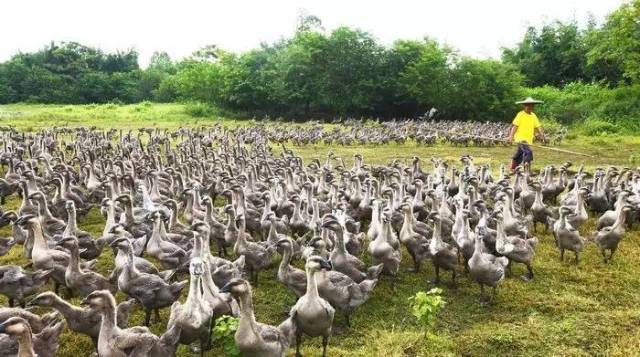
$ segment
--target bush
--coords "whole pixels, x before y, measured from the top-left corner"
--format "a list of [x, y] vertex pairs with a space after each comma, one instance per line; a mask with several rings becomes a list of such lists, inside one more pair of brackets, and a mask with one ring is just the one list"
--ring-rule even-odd
[[618, 125], [606, 121], [595, 119], [589, 119], [583, 123], [580, 127], [580, 131], [585, 135], [590, 136], [600, 136], [620, 133], [621, 129]]
[[185, 112], [192, 117], [200, 118], [203, 117], [207, 117], [213, 115], [215, 111], [212, 107], [207, 104], [199, 102], [190, 102], [185, 105]]

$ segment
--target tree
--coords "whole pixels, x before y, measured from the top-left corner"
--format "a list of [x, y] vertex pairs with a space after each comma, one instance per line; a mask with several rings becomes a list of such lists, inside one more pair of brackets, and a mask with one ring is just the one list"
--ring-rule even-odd
[[517, 66], [524, 75], [527, 83], [532, 86], [552, 85], [561, 86], [571, 82], [591, 79], [586, 69], [586, 60], [587, 48], [585, 31], [580, 30], [576, 22], [565, 23], [560, 21], [556, 21], [550, 24], [545, 25], [539, 30], [533, 27], [528, 29], [522, 41], [512, 49], [504, 48], [502, 58], [504, 62]]
[[640, 83], [640, 0], [635, 0], [628, 3], [623, 4], [620, 8], [609, 15], [605, 23], [601, 29], [592, 35], [592, 47], [587, 56], [589, 65], [594, 66], [603, 63], [607, 65], [620, 68], [623, 77], [628, 81], [634, 83]]
[[418, 102], [421, 111], [427, 110], [434, 107], [443, 112], [447, 111], [449, 98], [452, 91], [450, 80], [450, 73], [449, 64], [453, 55], [452, 51], [448, 47], [442, 46], [433, 40], [425, 39], [418, 57], [414, 61], [410, 62], [400, 76], [399, 81], [408, 94]]

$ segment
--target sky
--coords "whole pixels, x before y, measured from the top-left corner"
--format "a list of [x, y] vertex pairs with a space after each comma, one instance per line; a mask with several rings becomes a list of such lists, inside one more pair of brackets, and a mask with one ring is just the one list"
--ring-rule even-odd
[[75, 41], [109, 51], [134, 48], [140, 53], [140, 64], [145, 67], [154, 50], [166, 51], [174, 60], [187, 56], [200, 47], [214, 43], [223, 49], [239, 52], [254, 48], [262, 42], [272, 42], [292, 35], [295, 29], [297, 16], [301, 11], [318, 16], [327, 31], [343, 25], [360, 28], [372, 34], [382, 43], [387, 45], [398, 39], [420, 39], [425, 35], [447, 43], [466, 55], [484, 58], [499, 58], [501, 47], [515, 45], [530, 25], [536, 26], [556, 20], [575, 20], [585, 24], [591, 13], [599, 22], [625, 0], [438, 0], [368, 0], [182, 0], [178, 1], [158, 0], [7, 0], [0, 5], [0, 63], [20, 51], [25, 52], [37, 50], [52, 41]]

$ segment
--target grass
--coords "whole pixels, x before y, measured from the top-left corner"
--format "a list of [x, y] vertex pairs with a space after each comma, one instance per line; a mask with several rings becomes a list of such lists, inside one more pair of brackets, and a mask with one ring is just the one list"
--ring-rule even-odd
[[[460, 278], [457, 290], [443, 284], [443, 295], [447, 303], [431, 333], [426, 337], [411, 315], [408, 298], [417, 292], [432, 287], [426, 282], [434, 276], [434, 269], [427, 263], [420, 274], [402, 273], [395, 285], [383, 278], [370, 299], [352, 315], [352, 328], [343, 334], [331, 338], [329, 356], [607, 356], [638, 355], [640, 332], [640, 259], [640, 235], [636, 227], [623, 240], [613, 263], [604, 265], [594, 244], [587, 245], [578, 267], [567, 261], [562, 262], [549, 234], [537, 234], [541, 241], [537, 249], [534, 265], [536, 276], [530, 283], [516, 278], [526, 270], [516, 264], [513, 275], [500, 286], [498, 298], [492, 306], [484, 307], [477, 303], [479, 288], [465, 274]], [[67, 125], [133, 128], [141, 126], [175, 127], [217, 122], [232, 125], [244, 124], [230, 119], [194, 118], [185, 113], [183, 106], [175, 104], [149, 105], [140, 104], [124, 106], [114, 105], [92, 106], [49, 106], [15, 105], [0, 107], [0, 125], [10, 124], [22, 129]], [[508, 161], [513, 148], [463, 148], [441, 145], [422, 147], [409, 143], [405, 145], [334, 147], [315, 145], [293, 148], [306, 160], [315, 158], [324, 159], [328, 149], [343, 157], [349, 166], [354, 153], [361, 153], [368, 164], [385, 164], [395, 159], [407, 162], [415, 155], [427, 159], [434, 155], [454, 162], [463, 154], [472, 154], [478, 163], [490, 163], [494, 169]], [[631, 137], [609, 137], [587, 138], [578, 136], [558, 147], [597, 155], [593, 159], [535, 148], [535, 167], [572, 160], [576, 165], [583, 163], [589, 168], [612, 165], [628, 166], [640, 147], [640, 139]], [[284, 319], [283, 311], [294, 304], [296, 298], [275, 279], [276, 267], [275, 263], [273, 268], [261, 274], [261, 286], [253, 292], [257, 320], [275, 325]], [[87, 355], [92, 348], [90, 340], [67, 331], [63, 337], [58, 357]], [[96, 235], [101, 232], [104, 221], [95, 209], [79, 222], [82, 228]], [[8, 255], [0, 258], [0, 264], [24, 264], [21, 247], [15, 247]], [[305, 341], [303, 351], [306, 356], [319, 356], [320, 340]], [[98, 270], [105, 275], [112, 267], [112, 256], [106, 250], [100, 258]], [[154, 333], [162, 333], [166, 325], [168, 308], [162, 311], [162, 321], [151, 326]], [[142, 324], [143, 314], [138, 310], [131, 319], [131, 325]], [[586, 236], [595, 228], [593, 216], [581, 232]], [[20, 199], [13, 197], [6, 202], [5, 209], [17, 208]], [[178, 356], [192, 355], [186, 346], [180, 346]], [[403, 256], [403, 270], [409, 267], [409, 256]], [[220, 349], [208, 352], [206, 356], [221, 356]], [[0, 232], [6, 236], [11, 232], [5, 227]], [[23, 113], [7, 115], [2, 112]], [[443, 281], [448, 282], [448, 273]]]

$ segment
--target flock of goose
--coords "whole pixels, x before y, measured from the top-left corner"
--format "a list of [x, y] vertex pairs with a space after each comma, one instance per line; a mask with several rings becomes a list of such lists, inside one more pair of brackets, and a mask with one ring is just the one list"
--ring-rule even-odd
[[[297, 146], [320, 143], [345, 146], [371, 144], [383, 144], [392, 143], [403, 144], [410, 140], [414, 141], [418, 145], [430, 146], [440, 142], [457, 146], [469, 146], [488, 147], [508, 144], [504, 140], [512, 126], [508, 123], [494, 122], [453, 121], [436, 121], [419, 118], [415, 120], [394, 120], [378, 123], [352, 119], [336, 122], [332, 129], [316, 122], [306, 123], [302, 126], [290, 125], [270, 121], [266, 125], [262, 122], [255, 122], [251, 128], [238, 130], [259, 131], [261, 136], [268, 138], [271, 142], [282, 143], [291, 143]], [[567, 129], [562, 126], [559, 130], [547, 130], [547, 141], [558, 145], [567, 135]]]
[[[441, 273], [450, 273], [453, 285], [457, 274], [466, 274], [480, 285], [482, 305], [489, 302], [516, 262], [528, 268], [524, 280], [534, 279], [535, 232], [540, 224], [553, 233], [561, 260], [567, 250], [574, 253], [576, 265], [586, 243], [597, 245], [606, 263], [612, 260], [618, 244], [640, 213], [640, 174], [632, 169], [611, 167], [588, 173], [581, 167], [571, 172], [571, 163], [546, 167], [536, 177], [520, 168], [509, 173], [502, 166], [496, 174], [467, 155], [454, 165], [436, 158], [426, 162], [416, 157], [409, 166], [398, 160], [383, 166], [366, 165], [364, 158], [356, 154], [351, 168], [329, 151], [326, 159], [303, 163], [303, 159], [284, 147], [275, 152], [263, 130], [229, 130], [216, 127], [196, 129], [181, 128], [173, 132], [142, 129], [137, 134], [82, 128], [58, 128], [31, 134], [5, 132], [0, 161], [7, 169], [0, 185], [2, 200], [14, 194], [22, 198], [16, 211], [1, 211], [0, 225], [11, 226], [12, 236], [0, 240], [0, 255], [19, 248], [30, 262], [29, 266], [0, 265], [0, 293], [7, 297], [10, 306], [0, 308], [0, 351], [19, 356], [55, 356], [63, 329], [92, 338], [98, 356], [174, 356], [178, 344], [187, 344], [200, 353], [211, 347], [212, 323], [223, 314], [240, 317], [235, 342], [244, 356], [285, 356], [291, 346], [298, 352], [303, 338], [321, 338], [324, 356], [333, 328], [349, 328], [349, 316], [365, 303], [383, 276], [393, 281], [400, 273], [400, 263], [406, 250], [415, 275], [424, 263], [435, 266], [434, 284], [440, 283]], [[253, 312], [252, 292], [262, 279], [276, 279], [299, 299], [279, 326], [259, 323]], [[165, 332], [159, 337], [143, 326], [128, 326], [128, 314], [137, 306], [145, 311], [145, 326], [159, 319], [159, 309], [171, 310]], [[94, 236], [78, 227], [78, 219], [97, 208], [107, 220], [100, 236]], [[579, 229], [588, 219], [588, 209], [599, 215], [597, 231], [585, 238]], [[97, 258], [112, 269], [107, 277], [95, 271]], [[33, 306], [52, 310], [42, 316], [32, 312]], [[262, 272], [277, 264], [277, 277]], [[68, 302], [70, 296], [83, 299], [79, 307]], [[129, 298], [117, 304], [116, 291]], [[341, 325], [334, 321], [336, 312], [343, 316]], [[486, 297], [485, 287], [494, 291]]]

